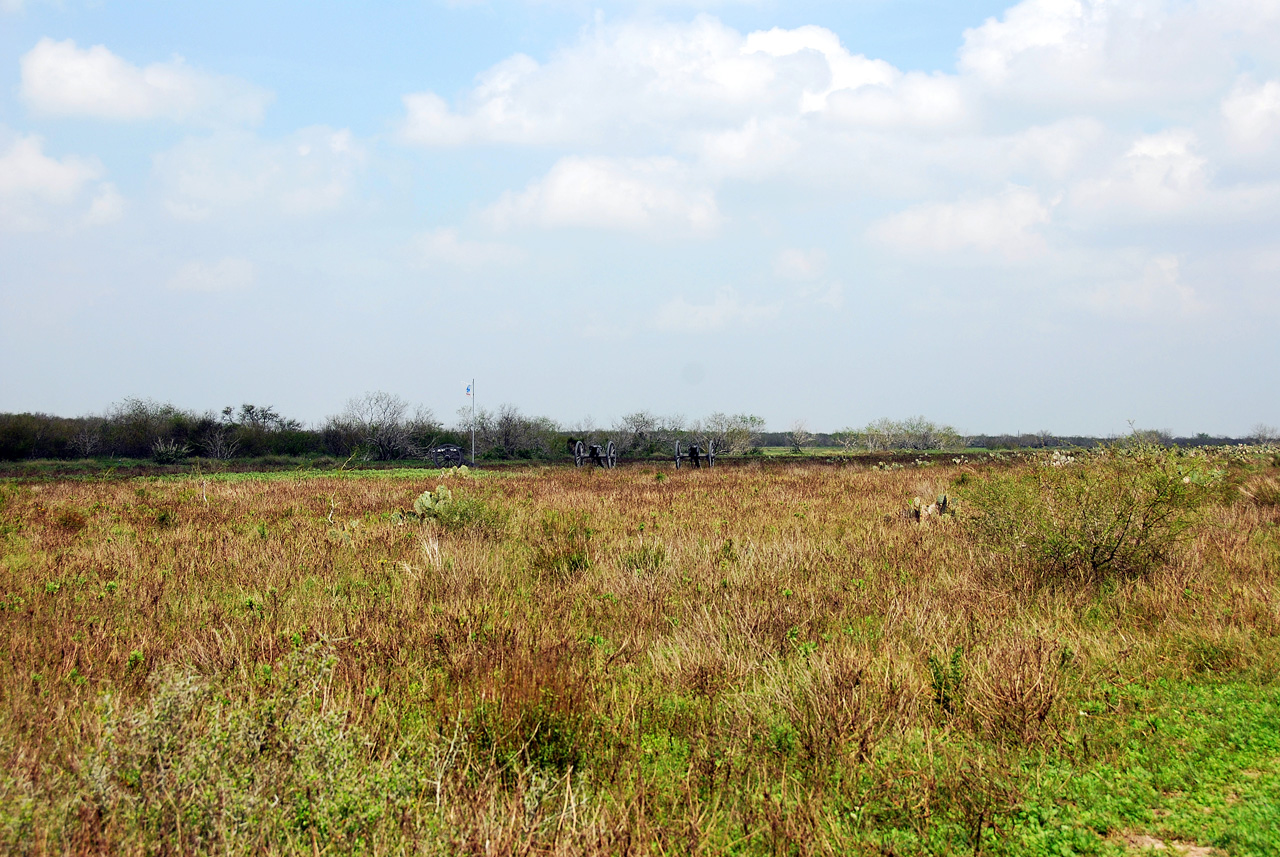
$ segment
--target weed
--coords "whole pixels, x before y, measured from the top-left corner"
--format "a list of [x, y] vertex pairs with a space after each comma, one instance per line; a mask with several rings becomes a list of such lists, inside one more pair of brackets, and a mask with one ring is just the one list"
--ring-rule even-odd
[[590, 567], [590, 542], [594, 534], [589, 525], [589, 519], [586, 513], [575, 513], [553, 509], [543, 513], [537, 529], [527, 538], [532, 551], [531, 567], [541, 575], [557, 579], [566, 579], [576, 576]]
[[656, 574], [663, 568], [667, 559], [665, 546], [660, 543], [651, 543], [646, 545], [642, 544], [635, 550], [622, 555], [622, 567], [637, 572], [651, 575]]
[[78, 532], [82, 530], [87, 526], [88, 522], [87, 518], [83, 512], [70, 506], [59, 510], [54, 519], [55, 523], [61, 528], [69, 532]]
[[996, 643], [988, 647], [978, 666], [968, 677], [965, 699], [967, 711], [979, 733], [999, 737], [1009, 736], [1025, 744], [1032, 744], [1045, 726], [1061, 696], [1059, 667], [1063, 655], [1049, 642], [1041, 638]]
[[965, 675], [964, 664], [964, 651], [962, 647], [956, 646], [948, 658], [941, 658], [935, 655], [930, 655], [927, 661], [933, 693], [933, 701], [943, 713], [948, 715], [956, 713], [962, 701], [962, 686]]

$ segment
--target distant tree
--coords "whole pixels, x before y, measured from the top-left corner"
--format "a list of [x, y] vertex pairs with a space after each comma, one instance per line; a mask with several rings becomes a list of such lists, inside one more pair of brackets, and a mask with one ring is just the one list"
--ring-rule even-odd
[[648, 411], [637, 411], [625, 415], [615, 422], [612, 431], [617, 437], [616, 441], [622, 453], [632, 455], [652, 455], [656, 453], [667, 453], [676, 439], [684, 434], [686, 427], [686, 420], [682, 415], [660, 416]]
[[793, 422], [791, 429], [788, 433], [788, 439], [792, 453], [798, 455], [803, 452], [803, 447], [809, 444], [813, 440], [813, 435], [807, 430], [807, 423], [803, 420], [797, 420]]
[[1173, 442], [1172, 432], [1168, 430], [1163, 430], [1132, 428], [1129, 435], [1120, 439], [1120, 443], [1145, 444], [1150, 444], [1162, 446], [1171, 446]]
[[473, 424], [471, 408], [460, 408], [457, 414], [459, 422], [455, 430], [460, 434], [468, 434], [474, 423], [477, 456], [498, 459], [547, 457], [560, 448], [559, 425], [548, 417], [531, 417], [523, 415], [515, 405], [503, 404], [495, 412], [482, 408], [475, 411]]
[[410, 457], [418, 457], [424, 453], [415, 441], [415, 436], [421, 436], [423, 425], [437, 425], [429, 410], [420, 409], [413, 417], [409, 417], [409, 404], [399, 396], [382, 391], [372, 391], [350, 399], [342, 413], [327, 420], [324, 429], [326, 445], [339, 454], [362, 453], [365, 457], [377, 460], [392, 460]]
[[747, 414], [728, 415], [717, 411], [696, 424], [691, 430], [694, 439], [704, 445], [714, 442], [717, 454], [735, 455], [744, 453], [759, 443], [760, 436], [765, 427], [765, 421], [759, 416]]
[[81, 458], [89, 458], [102, 451], [103, 447], [102, 427], [104, 421], [97, 417], [81, 418], [79, 427], [70, 440], [68, 445], [74, 454]]
[[871, 451], [912, 450], [940, 450], [961, 448], [964, 439], [950, 426], [933, 423], [921, 416], [896, 421], [885, 418], [875, 421], [860, 429], [848, 428], [834, 434], [833, 438], [848, 449], [859, 449]]
[[162, 403], [154, 400], [130, 397], [114, 404], [108, 410], [103, 426], [107, 449], [114, 455], [139, 458], [151, 457], [157, 441], [170, 441], [182, 445], [194, 433], [199, 417], [168, 403]]
[[207, 430], [199, 443], [200, 448], [211, 458], [221, 460], [229, 460], [235, 457], [240, 445], [239, 441], [234, 434], [234, 426], [223, 424], [217, 424]]

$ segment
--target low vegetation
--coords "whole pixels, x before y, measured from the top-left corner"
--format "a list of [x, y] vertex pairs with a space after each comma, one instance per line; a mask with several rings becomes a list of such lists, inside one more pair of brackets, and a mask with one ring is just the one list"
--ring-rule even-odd
[[339, 853], [544, 854], [1123, 854], [1158, 845], [1234, 855], [1280, 854], [1274, 806], [1280, 805], [1280, 457], [1273, 448], [1189, 453], [1140, 446], [1023, 461], [870, 467], [786, 458], [690, 472], [639, 464], [610, 471], [566, 468], [198, 476], [0, 482], [0, 851], [13, 854]]

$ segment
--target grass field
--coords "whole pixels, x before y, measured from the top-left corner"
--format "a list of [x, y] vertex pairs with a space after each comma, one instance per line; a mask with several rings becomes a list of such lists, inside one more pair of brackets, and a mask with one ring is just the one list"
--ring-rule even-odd
[[[420, 471], [47, 480], [0, 485], [0, 852], [18, 854], [336, 853], [547, 854], [1130, 854], [1280, 854], [1280, 476], [1274, 451], [1238, 451], [1213, 462], [1213, 483], [1184, 507], [1166, 548], [1136, 564], [1062, 564], [1057, 574], [999, 527], [974, 525], [996, 479], [1046, 479], [1048, 463], [910, 465], [893, 469], [773, 460], [697, 471], [639, 464], [611, 472], [547, 467], [446, 475]], [[447, 496], [415, 515], [415, 499], [443, 482]], [[949, 491], [951, 514], [931, 514], [930, 501]]]

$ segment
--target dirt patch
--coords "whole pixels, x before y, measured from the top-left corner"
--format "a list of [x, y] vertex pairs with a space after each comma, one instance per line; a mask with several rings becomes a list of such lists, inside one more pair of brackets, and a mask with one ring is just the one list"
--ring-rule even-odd
[[1174, 840], [1166, 841], [1150, 835], [1126, 833], [1116, 838], [1123, 844], [1130, 853], [1155, 852], [1167, 853], [1172, 857], [1214, 857], [1220, 853], [1211, 847]]

